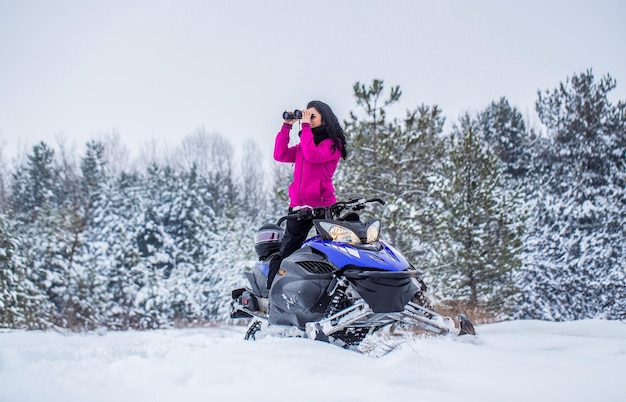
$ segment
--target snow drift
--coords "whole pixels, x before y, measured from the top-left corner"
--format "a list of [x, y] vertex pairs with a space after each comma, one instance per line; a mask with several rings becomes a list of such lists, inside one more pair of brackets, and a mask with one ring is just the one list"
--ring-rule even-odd
[[622, 384], [626, 362], [626, 324], [617, 321], [587, 320], [572, 322], [515, 321], [478, 326], [478, 337], [442, 338], [430, 337], [413, 339], [386, 355], [376, 358], [315, 341], [269, 337], [254, 342], [242, 340], [245, 327], [226, 326], [190, 329], [65, 335], [53, 332], [7, 331], [0, 333], [0, 401], [13, 402], [38, 401], [62, 402], [79, 401], [309, 401], [393, 401], [408, 400], [431, 401], [552, 401], [626, 401], [626, 389]]

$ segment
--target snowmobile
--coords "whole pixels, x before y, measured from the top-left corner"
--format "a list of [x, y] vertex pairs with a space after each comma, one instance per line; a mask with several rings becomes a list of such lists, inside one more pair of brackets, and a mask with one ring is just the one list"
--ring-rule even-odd
[[[379, 238], [380, 219], [361, 220], [361, 213], [373, 204], [386, 204], [381, 198], [339, 201], [329, 207], [317, 208], [305, 207], [279, 219], [277, 223], [263, 225], [255, 234], [255, 247], [259, 260], [251, 271], [246, 273], [249, 285], [232, 291], [231, 318], [251, 318], [245, 339], [254, 339], [261, 330], [335, 343], [347, 348], [357, 346], [369, 335], [388, 327], [410, 329], [415, 333], [429, 333], [439, 335], [453, 335], [476, 334], [472, 324], [465, 314], [458, 315], [458, 327], [452, 318], [441, 315], [434, 311], [426, 294], [427, 288], [419, 273], [398, 250]], [[279, 250], [284, 233], [281, 224], [290, 219], [312, 219], [317, 233], [305, 241], [300, 248], [282, 261], [279, 269], [268, 290], [267, 286], [270, 262]]]

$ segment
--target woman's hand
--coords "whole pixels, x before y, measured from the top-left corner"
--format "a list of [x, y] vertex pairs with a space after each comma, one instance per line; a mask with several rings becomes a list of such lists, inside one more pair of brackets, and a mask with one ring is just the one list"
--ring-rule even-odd
[[310, 109], [304, 109], [302, 112], [302, 117], [301, 122], [310, 124], [311, 116], [313, 113], [314, 112]]

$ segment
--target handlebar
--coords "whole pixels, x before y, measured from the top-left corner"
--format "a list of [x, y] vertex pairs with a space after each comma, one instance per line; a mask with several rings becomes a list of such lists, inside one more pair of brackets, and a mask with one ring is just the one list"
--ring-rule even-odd
[[380, 198], [362, 199], [354, 199], [346, 201], [339, 201], [328, 207], [316, 207], [304, 206], [293, 212], [280, 218], [276, 224], [280, 226], [286, 219], [295, 219], [299, 220], [306, 219], [328, 219], [330, 220], [338, 218], [341, 212], [345, 210], [358, 211], [366, 208], [366, 204], [373, 203], [377, 203], [381, 205], [385, 205], [385, 201]]

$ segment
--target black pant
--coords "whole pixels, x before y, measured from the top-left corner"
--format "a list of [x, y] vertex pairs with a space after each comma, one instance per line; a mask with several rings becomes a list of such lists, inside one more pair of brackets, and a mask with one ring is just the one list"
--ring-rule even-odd
[[280, 267], [282, 260], [301, 247], [302, 243], [306, 240], [308, 233], [313, 225], [313, 219], [304, 219], [300, 220], [296, 219], [287, 219], [285, 232], [279, 255], [273, 257], [270, 263], [268, 275], [267, 288], [270, 288], [274, 278]]

